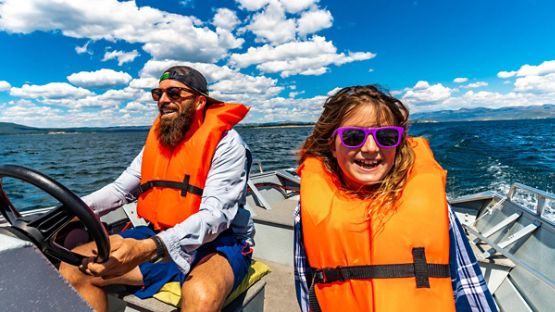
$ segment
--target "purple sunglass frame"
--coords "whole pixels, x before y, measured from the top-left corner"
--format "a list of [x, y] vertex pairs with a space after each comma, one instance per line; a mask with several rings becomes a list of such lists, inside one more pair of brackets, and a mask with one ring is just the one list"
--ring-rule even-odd
[[[338, 134], [342, 145], [348, 148], [352, 148], [353, 149], [362, 147], [367, 141], [368, 135], [372, 135], [375, 143], [381, 148], [393, 148], [397, 147], [400, 143], [404, 132], [404, 128], [396, 126], [387, 126], [385, 127], [370, 128], [356, 127], [339, 127], [333, 132], [332, 137]], [[382, 145], [376, 137], [376, 132], [382, 130], [386, 130], [389, 129], [395, 129], [398, 133], [398, 139], [395, 144], [390, 146]], [[363, 131], [365, 135], [363, 141], [359, 145], [353, 146], [345, 144], [343, 140], [343, 133], [349, 130], [354, 130]]]

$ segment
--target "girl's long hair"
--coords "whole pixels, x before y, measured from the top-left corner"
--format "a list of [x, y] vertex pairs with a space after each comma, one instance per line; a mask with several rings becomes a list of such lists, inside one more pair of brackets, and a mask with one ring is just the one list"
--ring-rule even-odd
[[[311, 135], [305, 141], [299, 153], [301, 163], [308, 157], [317, 157], [323, 161], [327, 170], [336, 178], [343, 191], [369, 201], [368, 212], [368, 217], [377, 217], [382, 221], [394, 211], [396, 202], [399, 198], [407, 180], [408, 174], [413, 165], [415, 156], [407, 141], [408, 121], [409, 111], [403, 103], [374, 85], [348, 87], [341, 89], [327, 99], [324, 104], [324, 110], [316, 124]], [[382, 126], [384, 122], [388, 125], [400, 126], [405, 129], [401, 142], [397, 149], [394, 165], [380, 183], [363, 187], [357, 190], [349, 189], [343, 180], [339, 166], [332, 154], [335, 139], [331, 134], [362, 105], [372, 105], [375, 115], [376, 123]]]

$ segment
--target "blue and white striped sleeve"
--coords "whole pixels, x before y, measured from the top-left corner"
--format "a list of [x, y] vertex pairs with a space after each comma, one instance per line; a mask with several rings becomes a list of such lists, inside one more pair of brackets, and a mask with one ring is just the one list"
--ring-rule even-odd
[[300, 201], [295, 209], [294, 218], [294, 266], [295, 284], [297, 300], [301, 311], [304, 312], [309, 312], [309, 296], [308, 281], [310, 281], [311, 271], [308, 263], [304, 246], [301, 223], [300, 208]]
[[449, 219], [450, 227], [449, 231], [450, 241], [450, 266], [456, 309], [457, 312], [475, 311], [496, 311], [498, 310], [491, 295], [469, 243], [467, 238], [460, 223], [450, 207], [449, 208]]

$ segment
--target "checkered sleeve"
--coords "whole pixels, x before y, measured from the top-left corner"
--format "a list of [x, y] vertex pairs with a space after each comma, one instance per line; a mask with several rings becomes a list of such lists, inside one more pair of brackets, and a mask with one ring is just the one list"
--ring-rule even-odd
[[477, 311], [498, 311], [491, 294], [488, 288], [474, 254], [467, 238], [460, 223], [450, 207], [449, 208], [449, 217], [450, 227], [449, 231], [450, 241], [450, 267], [456, 307], [456, 312]]
[[311, 272], [306, 255], [302, 233], [300, 210], [300, 201], [295, 209], [294, 218], [294, 270], [296, 294], [300, 309], [303, 312], [309, 312], [308, 282], [311, 280]]

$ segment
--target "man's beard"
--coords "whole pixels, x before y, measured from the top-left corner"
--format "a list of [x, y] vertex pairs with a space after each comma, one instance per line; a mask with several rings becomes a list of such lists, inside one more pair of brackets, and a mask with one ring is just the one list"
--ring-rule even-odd
[[165, 120], [161, 118], [159, 128], [157, 129], [158, 139], [164, 146], [172, 148], [176, 147], [181, 140], [182, 140], [189, 129], [195, 116], [195, 112], [194, 105], [187, 105], [183, 111], [173, 120]]

